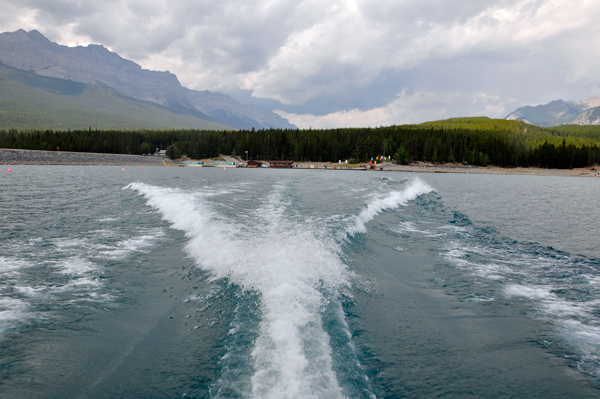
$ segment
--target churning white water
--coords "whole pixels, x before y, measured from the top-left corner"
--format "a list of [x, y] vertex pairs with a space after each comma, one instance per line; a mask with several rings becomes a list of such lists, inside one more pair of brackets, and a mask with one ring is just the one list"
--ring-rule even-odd
[[259, 335], [252, 351], [254, 374], [252, 378], [252, 396], [258, 398], [341, 398], [342, 393], [333, 370], [329, 338], [322, 326], [321, 311], [326, 301], [335, 296], [330, 294], [349, 284], [349, 273], [338, 255], [338, 248], [335, 242], [316, 238], [310, 226], [285, 218], [285, 207], [280, 195], [276, 192], [254, 214], [253, 226], [263, 226], [259, 229], [247, 229], [240, 223], [217, 214], [201, 196], [179, 190], [157, 187], [135, 182], [128, 186], [144, 195], [148, 200], [148, 204], [158, 210], [173, 227], [183, 231], [189, 239], [185, 249], [200, 267], [212, 273], [215, 279], [226, 278], [232, 283], [260, 294], [262, 317]]

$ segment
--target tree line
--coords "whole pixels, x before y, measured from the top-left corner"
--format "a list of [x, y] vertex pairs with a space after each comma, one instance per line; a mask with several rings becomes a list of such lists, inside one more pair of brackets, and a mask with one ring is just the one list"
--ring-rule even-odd
[[405, 125], [374, 128], [346, 128], [319, 130], [278, 129], [222, 131], [180, 130], [147, 130], [125, 131], [119, 130], [33, 131], [21, 132], [14, 130], [0, 131], [0, 148], [127, 154], [143, 154], [154, 153], [156, 148], [167, 150], [167, 155], [175, 159], [183, 155], [196, 159], [216, 157], [220, 154], [238, 155], [245, 159], [247, 150], [248, 159], [335, 162], [347, 160], [352, 163], [368, 161], [373, 157], [390, 156], [399, 163], [406, 164], [417, 161], [436, 163], [457, 163], [481, 166], [493, 165], [505, 167], [536, 166], [547, 168], [572, 168], [589, 166], [600, 163], [600, 148], [596, 145], [581, 145], [569, 144], [563, 139], [562, 144], [545, 142], [535, 145], [527, 144], [517, 133], [501, 128], [490, 129], [448, 128], [423, 125]]

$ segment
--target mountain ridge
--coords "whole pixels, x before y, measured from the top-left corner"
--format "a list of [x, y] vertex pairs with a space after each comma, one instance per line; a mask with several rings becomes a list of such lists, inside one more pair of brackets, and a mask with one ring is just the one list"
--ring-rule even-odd
[[58, 130], [98, 129], [102, 130], [113, 129], [187, 129], [218, 130], [231, 129], [227, 126], [215, 122], [199, 111], [182, 114], [160, 105], [126, 96], [105, 85], [89, 85], [78, 82], [39, 75], [8, 66], [0, 62], [0, 129], [43, 130], [49, 129]]
[[12, 67], [44, 76], [74, 81], [91, 85], [105, 85], [127, 96], [140, 100], [152, 102], [171, 109], [177, 113], [187, 113], [193, 115], [200, 111], [218, 123], [240, 129], [277, 127], [282, 128], [297, 128], [285, 119], [271, 111], [256, 106], [244, 104], [224, 94], [207, 91], [196, 91], [183, 87], [176, 76], [168, 71], [153, 71], [144, 69], [133, 61], [124, 58], [101, 45], [93, 44], [86, 46], [68, 47], [52, 42], [36, 30], [28, 32], [21, 29], [14, 32], [0, 33], [0, 61]]
[[585, 125], [600, 125], [600, 96], [590, 98], [583, 100], [567, 101], [559, 100], [554, 100], [546, 104], [542, 104], [535, 106], [527, 106], [521, 107], [507, 115], [504, 119], [522, 121], [534, 125], [542, 127], [552, 127], [570, 124]]

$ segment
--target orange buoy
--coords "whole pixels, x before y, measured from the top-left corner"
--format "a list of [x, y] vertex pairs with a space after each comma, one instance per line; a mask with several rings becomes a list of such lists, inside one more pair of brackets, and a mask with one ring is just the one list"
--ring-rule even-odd
[[122, 171], [126, 170], [124, 169], [123, 167]]
[[8, 172], [11, 172], [13, 170], [9, 169], [8, 168]]
[[144, 166], [141, 166], [141, 168], [144, 168]]

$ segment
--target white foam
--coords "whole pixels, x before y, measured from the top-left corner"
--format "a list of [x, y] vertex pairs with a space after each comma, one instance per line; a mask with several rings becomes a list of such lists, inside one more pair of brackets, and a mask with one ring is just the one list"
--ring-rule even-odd
[[505, 287], [505, 291], [508, 296], [518, 296], [527, 298], [538, 302], [542, 311], [553, 318], [566, 318], [577, 317], [585, 319], [592, 318], [591, 312], [594, 312], [600, 306], [600, 300], [587, 301], [583, 302], [579, 302], [562, 298], [552, 292], [553, 286], [547, 286], [535, 287], [513, 284]]
[[69, 237], [65, 238], [58, 238], [53, 240], [53, 243], [57, 248], [60, 252], [69, 251], [74, 248], [85, 247], [90, 244], [87, 239], [83, 238], [74, 238]]
[[31, 298], [36, 297], [38, 297], [43, 289], [43, 288], [38, 287], [34, 288], [29, 286], [13, 286], [12, 288], [17, 292], [21, 294]]
[[522, 285], [514, 284], [506, 286], [505, 291], [508, 296], [516, 296], [523, 297], [534, 300], [538, 300], [546, 301], [550, 300], [553, 301], [557, 300], [557, 296], [550, 292], [551, 287], [534, 287]]
[[449, 230], [455, 233], [465, 233], [471, 230], [470, 228], [464, 226], [448, 225], [443, 225], [445, 226], [441, 226], [440, 229]]
[[324, 292], [334, 292], [349, 284], [349, 273], [338, 255], [339, 247], [332, 241], [318, 239], [313, 227], [285, 219], [285, 202], [280, 195], [283, 188], [279, 187], [255, 215], [253, 226], [264, 226], [260, 228], [247, 230], [241, 225], [217, 215], [201, 196], [179, 190], [151, 186], [141, 183], [133, 183], [126, 187], [137, 191], [147, 198], [148, 204], [158, 210], [172, 227], [183, 231], [189, 239], [185, 249], [201, 268], [211, 272], [215, 279], [225, 278], [245, 289], [260, 292], [262, 317], [259, 328], [259, 334], [252, 352], [255, 372], [251, 379], [252, 387], [251, 396], [257, 398], [341, 398], [342, 394], [332, 367], [331, 349], [328, 336], [323, 329], [320, 313], [325, 302]]
[[518, 296], [527, 298], [537, 303], [540, 314], [557, 325], [566, 341], [578, 350], [581, 355], [580, 370], [600, 379], [600, 369], [598, 365], [600, 361], [600, 329], [595, 315], [600, 307], [600, 300], [578, 301], [562, 298], [552, 292], [553, 286], [528, 286], [513, 284], [506, 287], [505, 291], [508, 296]]
[[8, 329], [13, 327], [28, 316], [27, 310], [29, 306], [28, 303], [20, 299], [8, 297], [0, 296], [0, 334], [4, 333]]
[[472, 302], [489, 302], [497, 300], [493, 297], [484, 296], [476, 294], [467, 298], [467, 301]]
[[119, 218], [113, 217], [108, 217], [104, 218], [98, 219], [98, 222], [110, 222], [119, 220]]
[[86, 287], [86, 289], [90, 287], [97, 288], [101, 287], [102, 285], [98, 279], [96, 278], [82, 277], [84, 278], [79, 278], [72, 280], [67, 284], [62, 287], [56, 289], [56, 291], [68, 291], [74, 288], [79, 289], [77, 288]]
[[94, 234], [90, 237], [66, 237], [53, 239], [52, 242], [55, 247], [55, 251], [65, 254], [72, 254], [74, 260], [83, 254], [93, 257], [99, 256], [111, 259], [121, 259], [134, 252], [143, 252], [144, 249], [152, 245], [153, 241], [165, 235], [161, 228], [153, 228], [151, 229], [140, 229], [141, 236], [129, 237], [114, 244], [102, 244], [95, 241], [94, 239], [102, 238], [103, 239], [115, 237], [117, 235], [115, 231], [104, 229], [96, 230], [89, 232]]
[[588, 280], [589, 283], [593, 285], [600, 285], [600, 276], [597, 276], [586, 274], [581, 277], [583, 277]]
[[[24, 241], [15, 240], [3, 247], [5, 254], [13, 256], [0, 256], [0, 328], [0, 333], [11, 328], [16, 328], [28, 319], [38, 318], [53, 312], [38, 313], [30, 311], [30, 305], [41, 301], [51, 303], [77, 303], [83, 301], [105, 302], [111, 299], [110, 295], [101, 293], [104, 286], [98, 276], [102, 271], [102, 267], [90, 259], [97, 257], [100, 249], [113, 249], [118, 247], [99, 244], [94, 239], [111, 233], [106, 230], [93, 231], [90, 237], [64, 237], [49, 239], [31, 239]], [[54, 276], [49, 276], [47, 272], [54, 272]]]
[[[523, 274], [522, 272], [516, 271], [512, 268], [510, 263], [506, 263], [496, 257], [493, 252], [479, 247], [462, 245], [458, 242], [452, 241], [447, 245], [447, 250], [441, 254], [452, 262], [456, 266], [470, 271], [474, 274], [481, 277], [493, 280], [502, 280], [512, 275]], [[480, 263], [468, 260], [472, 254], [481, 255], [489, 262]]]
[[98, 269], [98, 265], [86, 259], [82, 258], [78, 256], [74, 256], [60, 261], [55, 266], [60, 269], [59, 273], [71, 275], [76, 276], [80, 276], [89, 273]]
[[402, 222], [399, 226], [391, 230], [399, 234], [408, 233], [415, 233], [423, 235], [427, 237], [435, 238], [440, 237], [446, 235], [443, 233], [434, 233], [428, 230], [422, 230], [416, 227], [413, 222]]
[[96, 230], [89, 232], [94, 234], [94, 236], [102, 238], [111, 238], [115, 236], [116, 234], [117, 233], [113, 230], [107, 229], [98, 229], [100, 230]]
[[585, 372], [593, 375], [597, 378], [600, 378], [600, 370], [596, 367], [586, 367], [583, 369], [584, 364], [588, 362], [597, 365], [600, 361], [600, 354], [598, 351], [598, 347], [600, 343], [600, 326], [594, 325], [587, 325], [577, 320], [569, 319], [562, 322], [562, 335], [570, 344], [579, 349], [582, 354], [582, 360], [584, 361], [579, 364], [579, 368]]
[[0, 257], [0, 274], [7, 275], [18, 274], [20, 269], [31, 266], [30, 262], [20, 259], [9, 257]]
[[121, 259], [134, 252], [143, 252], [145, 248], [151, 246], [154, 240], [158, 239], [164, 235], [162, 229], [154, 229], [148, 234], [130, 238], [118, 242], [115, 247], [105, 247], [106, 249], [98, 252], [102, 255], [112, 259]]
[[394, 191], [384, 195], [380, 195], [374, 198], [360, 214], [356, 217], [354, 226], [348, 228], [348, 234], [353, 235], [357, 233], [367, 233], [366, 224], [372, 220], [379, 214], [388, 209], [395, 209], [406, 204], [424, 194], [435, 191], [428, 185], [418, 178], [406, 184], [408, 186], [402, 191]]

